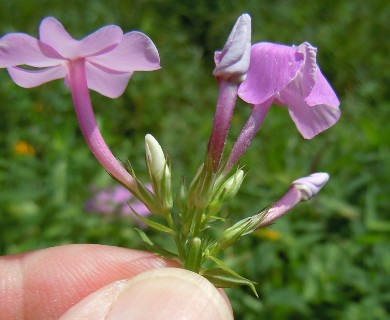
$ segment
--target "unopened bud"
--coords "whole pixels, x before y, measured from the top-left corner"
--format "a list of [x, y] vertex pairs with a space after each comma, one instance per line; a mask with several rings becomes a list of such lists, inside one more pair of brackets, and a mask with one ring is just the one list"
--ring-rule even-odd
[[329, 175], [326, 173], [314, 173], [310, 175], [296, 180], [291, 184], [296, 188], [296, 189], [300, 191], [301, 195], [301, 201], [307, 201], [309, 200], [317, 194], [327, 182], [329, 179]]
[[273, 204], [259, 224], [259, 228], [267, 225], [271, 223], [285, 214], [294, 207], [298, 204], [303, 201], [308, 201], [317, 194], [326, 183], [330, 176], [326, 173], [315, 173], [308, 176], [298, 179], [294, 181], [289, 189], [277, 202]]
[[249, 66], [251, 47], [251, 19], [248, 14], [244, 14], [239, 17], [230, 34], [222, 51], [217, 51], [214, 58], [216, 66], [213, 72], [214, 76], [226, 80], [234, 81], [241, 84], [245, 79]]
[[167, 211], [171, 209], [172, 205], [171, 177], [170, 169], [161, 147], [155, 138], [152, 135], [148, 134], [145, 136], [146, 154], [146, 160], [155, 195], [159, 199], [162, 206], [163, 211]]
[[187, 203], [188, 195], [186, 186], [183, 178], [182, 182], [181, 182], [180, 186], [176, 195], [176, 203], [177, 207], [181, 213], [185, 212], [187, 208]]
[[216, 254], [220, 251], [222, 251], [231, 246], [236, 242], [244, 235], [249, 234], [255, 230], [264, 216], [268, 210], [265, 210], [251, 217], [246, 218], [238, 222], [231, 227], [224, 231], [220, 239], [210, 250], [212, 254]]
[[166, 165], [166, 160], [163, 151], [161, 147], [155, 138], [152, 135], [148, 134], [145, 137], [146, 153], [147, 163], [150, 169], [151, 175], [152, 173], [154, 180], [161, 181]]
[[222, 189], [226, 190], [224, 194], [224, 200], [229, 200], [233, 198], [236, 195], [240, 188], [244, 178], [244, 171], [242, 170], [238, 170], [232, 177], [228, 179], [222, 187]]

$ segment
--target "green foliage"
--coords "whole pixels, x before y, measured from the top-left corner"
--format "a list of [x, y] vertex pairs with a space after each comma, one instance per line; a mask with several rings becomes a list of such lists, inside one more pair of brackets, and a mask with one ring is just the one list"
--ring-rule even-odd
[[[172, 166], [172, 182], [176, 191], [181, 176], [192, 177], [201, 162], [211, 128], [218, 87], [212, 75], [214, 50], [221, 49], [237, 17], [244, 11], [252, 15], [253, 40], [298, 44], [306, 40], [318, 48], [319, 65], [341, 99], [342, 117], [336, 126], [309, 142], [302, 139], [284, 109], [273, 107], [256, 139], [242, 162], [248, 172], [238, 195], [222, 212], [231, 225], [265, 208], [287, 189], [292, 180], [314, 171], [329, 171], [331, 179], [314, 201], [301, 205], [265, 231], [241, 239], [236, 247], [227, 249], [222, 260], [237, 273], [260, 283], [256, 288], [261, 299], [255, 298], [247, 287], [227, 289], [238, 319], [385, 319], [390, 310], [390, 221], [389, 217], [390, 199], [390, 125], [390, 66], [388, 56], [390, 49], [389, 35], [390, 8], [386, 0], [358, 1], [252, 1], [138, 0], [130, 1], [70, 0], [66, 2], [43, 0], [2, 0], [0, 6], [0, 33], [22, 31], [36, 36], [39, 21], [45, 16], [52, 15], [59, 19], [74, 36], [81, 37], [106, 24], [116, 24], [127, 30], [137, 29], [149, 34], [160, 51], [162, 69], [155, 73], [135, 73], [125, 94], [114, 101], [92, 93], [95, 111], [102, 133], [114, 154], [124, 161], [130, 159], [139, 179], [146, 182], [148, 174], [144, 161], [144, 135], [151, 132], [170, 155]], [[89, 152], [78, 128], [68, 89], [59, 81], [35, 89], [25, 90], [14, 85], [3, 69], [0, 73], [0, 254], [8, 254], [68, 243], [96, 243], [141, 248], [141, 241], [133, 229], [131, 217], [108, 217], [84, 213], [84, 206], [91, 186], [108, 186], [114, 183]], [[239, 102], [231, 127], [228, 143], [233, 143], [249, 114], [250, 108]], [[167, 241], [148, 230], [147, 234], [158, 244]]]

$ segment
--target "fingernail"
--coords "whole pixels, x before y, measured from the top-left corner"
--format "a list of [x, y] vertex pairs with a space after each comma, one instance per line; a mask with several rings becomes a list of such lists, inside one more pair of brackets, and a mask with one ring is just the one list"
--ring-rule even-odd
[[219, 319], [224, 320], [233, 319], [231, 308], [221, 294], [209, 281], [197, 274], [183, 269], [175, 268], [163, 268], [159, 269], [154, 269], [141, 274], [131, 279], [113, 304], [106, 318], [108, 320], [139, 319], [212, 319]]

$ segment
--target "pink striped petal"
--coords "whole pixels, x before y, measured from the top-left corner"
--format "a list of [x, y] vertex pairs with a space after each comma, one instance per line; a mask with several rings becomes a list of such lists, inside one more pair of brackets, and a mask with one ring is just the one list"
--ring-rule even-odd
[[20, 33], [12, 33], [4, 36], [0, 41], [0, 67], [10, 67], [24, 64], [35, 67], [48, 67], [58, 65], [60, 57], [51, 48], [32, 37], [26, 34]]
[[80, 57], [85, 57], [105, 53], [111, 50], [121, 42], [123, 33], [119, 27], [115, 26], [108, 26], [100, 29], [83, 39], [79, 41], [72, 38], [59, 21], [52, 17], [48, 17], [43, 20], [40, 26], [40, 40], [52, 47], [65, 58], [72, 59]]
[[[331, 95], [325, 89], [330, 87], [318, 68], [317, 69], [317, 81], [310, 96], [305, 101], [305, 97], [298, 91], [291, 87], [295, 84], [290, 85], [280, 93], [280, 97], [284, 104], [288, 106], [289, 113], [297, 128], [305, 139], [310, 139], [330, 127], [337, 122], [340, 116], [340, 111], [338, 107], [339, 103], [337, 98], [332, 89]], [[318, 81], [322, 76], [323, 80]]]
[[105, 54], [88, 58], [88, 61], [101, 66], [117, 71], [124, 72], [147, 71], [156, 70], [160, 68], [158, 51], [151, 39], [141, 32], [131, 32], [124, 35], [121, 43], [113, 50]]
[[248, 103], [255, 104], [261, 104], [273, 96], [275, 96], [295, 78], [304, 61], [304, 54], [298, 52], [295, 48], [283, 45], [270, 43], [259, 43], [252, 46], [251, 53], [250, 64], [246, 80], [239, 86], [238, 94], [242, 99]]
[[66, 68], [62, 65], [58, 65], [60, 66], [51, 67], [43, 69], [35, 70], [29, 70], [23, 69], [16, 67], [11, 67], [7, 68], [8, 72], [15, 83], [22, 87], [26, 88], [30, 88], [35, 87], [47, 82], [58, 79], [64, 78], [66, 74]]
[[306, 99], [307, 105], [313, 106], [322, 104], [330, 106], [338, 110], [340, 103], [333, 89], [328, 82], [324, 76], [319, 68], [317, 68], [316, 77], [316, 82], [314, 87], [310, 94]]
[[90, 63], [86, 63], [86, 68], [88, 88], [100, 93], [105, 96], [112, 98], [116, 98], [123, 94], [126, 88], [128, 82], [132, 74], [128, 72], [119, 72], [97, 66]]

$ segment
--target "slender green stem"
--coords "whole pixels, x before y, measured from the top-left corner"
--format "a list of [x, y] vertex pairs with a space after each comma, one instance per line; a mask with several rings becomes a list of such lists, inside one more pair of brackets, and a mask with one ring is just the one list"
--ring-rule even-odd
[[175, 225], [173, 221], [171, 213], [167, 214], [166, 218], [168, 225], [174, 232], [172, 235], [172, 236], [174, 240], [178, 251], [179, 257], [182, 262], [185, 260], [185, 252], [181, 241], [178, 235], [178, 233], [175, 227]]

